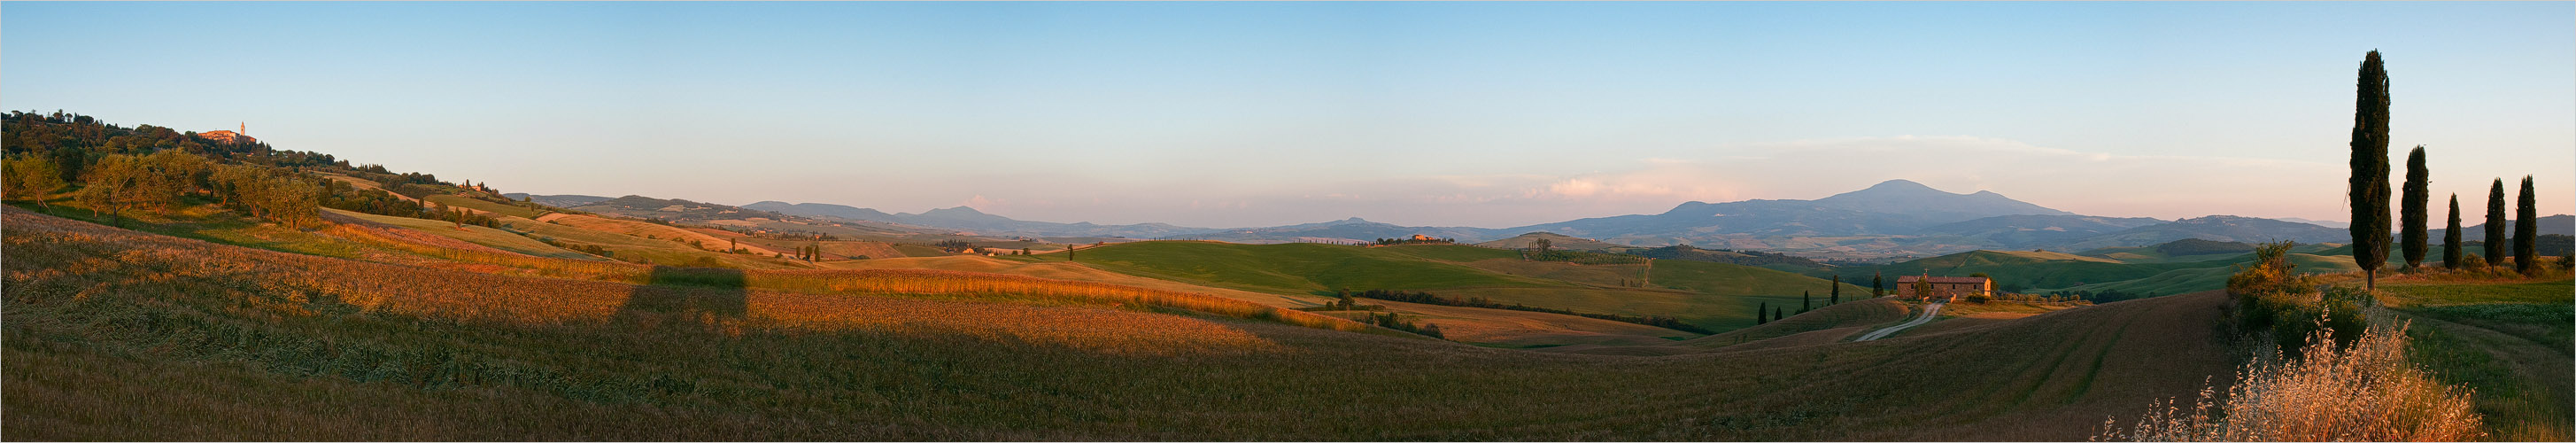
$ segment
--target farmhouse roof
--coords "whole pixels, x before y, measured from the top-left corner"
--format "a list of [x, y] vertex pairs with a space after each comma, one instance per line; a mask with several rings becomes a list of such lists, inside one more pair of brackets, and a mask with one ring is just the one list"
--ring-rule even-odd
[[1983, 283], [1987, 282], [1987, 278], [1975, 277], [1929, 277], [1927, 278], [1915, 276], [1900, 276], [1897, 283], [1910, 283], [1919, 279], [1926, 280], [1931, 283]]

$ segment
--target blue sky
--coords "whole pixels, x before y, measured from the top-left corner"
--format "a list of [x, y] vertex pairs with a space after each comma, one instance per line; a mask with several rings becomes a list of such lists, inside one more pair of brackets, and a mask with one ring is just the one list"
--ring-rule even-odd
[[1404, 224], [1500, 227], [1667, 209], [1678, 202], [1820, 197], [1902, 177], [1959, 193], [1983, 189], [2078, 213], [2169, 218], [2222, 214], [2340, 220], [2355, 68], [2365, 50], [2383, 50], [2392, 76], [2394, 151], [2427, 144], [2437, 192], [2482, 197], [2489, 178], [2536, 175], [2547, 214], [2571, 212], [2576, 155], [2576, 3], [113, 3], [0, 3], [0, 109], [84, 112], [114, 122], [207, 131], [249, 122], [250, 133], [279, 146], [542, 194], [645, 195], [739, 204], [762, 200], [835, 203], [909, 212], [964, 204], [1020, 219], [1225, 226], [1275, 225], [1355, 217]]

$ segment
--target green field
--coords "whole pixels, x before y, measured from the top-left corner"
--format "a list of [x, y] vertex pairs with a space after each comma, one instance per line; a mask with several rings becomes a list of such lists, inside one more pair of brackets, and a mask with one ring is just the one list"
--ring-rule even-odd
[[2576, 304], [2576, 281], [2561, 280], [2559, 281], [2499, 284], [2484, 284], [2393, 282], [2380, 285], [2380, 289], [2386, 293], [2383, 299], [2391, 299], [2391, 304], [2430, 306], [2495, 303]]
[[[1650, 274], [1652, 285], [1712, 295], [1771, 295], [1793, 297], [1810, 290], [1820, 300], [1829, 295], [1831, 288], [1829, 280], [1766, 268], [1720, 263], [1680, 260], [1655, 260]], [[1841, 289], [1844, 300], [1869, 298], [1865, 275], [1856, 280], [1853, 276], [1844, 275]]]
[[[1419, 245], [1371, 248], [1316, 244], [1249, 245], [1205, 242], [1154, 241], [1111, 245], [1075, 252], [1078, 263], [1126, 274], [1256, 292], [1320, 295], [1343, 289], [1378, 289], [1422, 291], [1453, 298], [1479, 297], [1494, 301], [1591, 313], [1671, 317], [1715, 331], [1752, 326], [1756, 309], [1764, 304], [1798, 311], [1801, 291], [1812, 291], [1820, 307], [1831, 293], [1828, 281], [1775, 270], [1730, 264], [1675, 260], [1655, 260], [1646, 287], [1626, 287], [1644, 265], [1579, 265], [1556, 262], [1504, 262], [1519, 256], [1515, 251], [1452, 245]], [[1867, 298], [1866, 287], [1847, 283], [1843, 287], [1846, 301]], [[1050, 255], [1017, 260], [1061, 260], [1060, 256]]]
[[2562, 278], [2553, 281], [2492, 283], [2405, 282], [2380, 285], [2382, 301], [2411, 322], [2410, 334], [2416, 341], [2412, 358], [2444, 382], [2464, 385], [2476, 390], [2475, 400], [2497, 440], [2564, 441], [2576, 436], [2576, 381], [2576, 318], [2576, 282]]
[[[2239, 270], [2237, 264], [2251, 257], [2240, 254], [2227, 259], [2192, 263], [2196, 265], [2213, 265], [2217, 266], [2167, 270], [2145, 278], [2060, 288], [2034, 289], [2033, 292], [2059, 292], [2082, 291], [2099, 294], [2116, 292], [2130, 298], [2163, 296], [2223, 289], [2227, 278]], [[2326, 256], [2293, 253], [2286, 255], [2299, 272], [2309, 274], [2333, 274], [2351, 272], [2358, 270], [2348, 256]]]
[[1375, 289], [1408, 290], [1494, 286], [1573, 288], [1579, 285], [1558, 281], [1501, 274], [1425, 257], [1490, 258], [1493, 253], [1512, 254], [1506, 251], [1460, 246], [1363, 247], [1304, 243], [1257, 245], [1186, 241], [1145, 241], [1087, 248], [1075, 251], [1074, 261], [1112, 271], [1203, 285], [1282, 294], [1324, 294], [1343, 289]]

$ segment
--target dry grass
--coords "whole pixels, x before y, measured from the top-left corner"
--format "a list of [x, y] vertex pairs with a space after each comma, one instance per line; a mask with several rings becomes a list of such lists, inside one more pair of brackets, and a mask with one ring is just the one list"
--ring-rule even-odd
[[2303, 357], [2289, 362], [2276, 355], [2251, 364], [2223, 395], [2206, 388], [2192, 405], [2159, 404], [2126, 431], [2116, 431], [2116, 421], [2104, 422], [2104, 439], [2146, 441], [2471, 441], [2485, 437], [2481, 416], [2475, 412], [2470, 393], [2435, 381], [2407, 360], [2409, 340], [2403, 326], [2374, 328], [2350, 346], [2339, 350], [2324, 330], [2311, 336]]
[[614, 219], [585, 215], [556, 213], [540, 216], [537, 221], [596, 231], [613, 233], [637, 237], [648, 237], [671, 242], [682, 247], [711, 251], [721, 251], [727, 244], [725, 239], [702, 232], [681, 228], [638, 221]]
[[[930, 270], [816, 270], [786, 271], [674, 268], [598, 261], [543, 258], [485, 248], [461, 247], [398, 231], [355, 224], [334, 224], [323, 233], [377, 247], [482, 266], [466, 266], [461, 269], [635, 284], [673, 283], [833, 294], [927, 294], [972, 295], [1110, 305], [1133, 304], [1195, 311], [1241, 318], [1273, 320], [1302, 326], [1351, 331], [1368, 330], [1366, 325], [1251, 302], [1199, 294], [1096, 283], [1064, 281], [1021, 276]], [[76, 232], [88, 231], [100, 238], [126, 238], [141, 242], [182, 241], [178, 239], [139, 237], [129, 231], [84, 229], [78, 223], [13, 210], [6, 216], [11, 226]], [[368, 272], [326, 272], [336, 284], [363, 286], [373, 283]], [[341, 267], [336, 261], [284, 254], [285, 259], [325, 260], [312, 267]], [[171, 250], [164, 247], [136, 246], [133, 251]]]
[[1008, 275], [913, 269], [879, 269], [875, 270], [824, 270], [750, 271], [743, 274], [744, 284], [753, 288], [826, 293], [956, 294], [999, 295], [1083, 303], [1136, 304], [1181, 309], [1242, 318], [1273, 320], [1301, 326], [1350, 331], [1366, 330], [1366, 326], [1325, 316], [1274, 307], [1248, 301], [1213, 296], [1098, 283], [1077, 282]]

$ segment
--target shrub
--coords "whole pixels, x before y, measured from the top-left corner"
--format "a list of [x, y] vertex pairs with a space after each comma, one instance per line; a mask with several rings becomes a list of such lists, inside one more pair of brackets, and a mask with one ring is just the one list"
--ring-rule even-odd
[[2438, 383], [2406, 359], [2409, 344], [2404, 325], [2369, 330], [2354, 345], [2338, 350], [2322, 332], [2310, 339], [2303, 359], [2278, 357], [2259, 360], [2239, 373], [2239, 382], [2228, 388], [2222, 401], [2212, 389], [2204, 388], [2195, 402], [2187, 408], [2161, 400], [2124, 433], [2116, 428], [2116, 419], [2106, 419], [2100, 439], [2139, 441], [2470, 441], [2484, 437], [2481, 416], [2475, 412], [2470, 391]]

